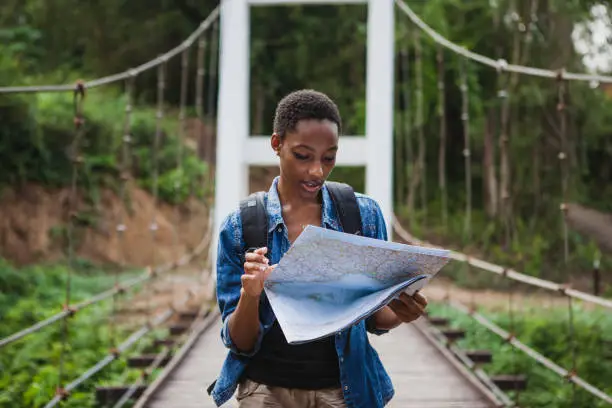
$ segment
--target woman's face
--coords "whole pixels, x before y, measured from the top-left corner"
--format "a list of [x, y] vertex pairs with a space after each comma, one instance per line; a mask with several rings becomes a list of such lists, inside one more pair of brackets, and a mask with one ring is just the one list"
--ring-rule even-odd
[[286, 133], [282, 139], [276, 133], [272, 137], [272, 147], [277, 151], [280, 158], [280, 176], [283, 184], [303, 198], [308, 200], [316, 198], [323, 184], [335, 166], [336, 155], [338, 148], [338, 127], [333, 121], [311, 119], [299, 121], [294, 130]]

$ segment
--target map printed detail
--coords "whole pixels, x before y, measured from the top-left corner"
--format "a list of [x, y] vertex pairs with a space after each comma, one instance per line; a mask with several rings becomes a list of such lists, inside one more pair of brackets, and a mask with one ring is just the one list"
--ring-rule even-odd
[[449, 251], [432, 248], [417, 247], [349, 234], [313, 226], [308, 226], [295, 241], [265, 282], [265, 291], [287, 340], [291, 344], [303, 343], [327, 336], [347, 328], [383, 307], [403, 291], [412, 294], [423, 287], [449, 260]]

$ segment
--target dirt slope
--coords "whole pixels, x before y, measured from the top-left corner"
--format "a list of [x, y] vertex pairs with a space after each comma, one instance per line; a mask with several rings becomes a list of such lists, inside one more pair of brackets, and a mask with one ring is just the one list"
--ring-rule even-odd
[[[110, 190], [102, 190], [100, 199], [94, 208], [82, 203], [78, 206], [80, 214], [88, 213], [89, 225], [81, 225], [75, 232], [75, 244], [77, 256], [99, 263], [119, 263], [124, 255], [126, 264], [141, 266], [172, 260], [199, 244], [208, 224], [208, 212], [205, 206], [195, 198], [176, 208], [161, 203], [156, 211], [153, 198], [149, 193], [136, 187], [131, 187], [131, 211], [124, 207], [117, 196]], [[65, 256], [66, 246], [64, 235], [69, 203], [69, 190], [51, 190], [35, 185], [27, 185], [21, 188], [6, 190], [0, 195], [0, 255], [18, 265], [56, 260]], [[123, 241], [120, 241], [115, 229], [122, 215], [125, 219], [126, 229]], [[155, 215], [157, 220], [156, 244], [153, 250], [149, 226]], [[175, 226], [180, 233], [176, 235], [178, 245], [175, 246]]]

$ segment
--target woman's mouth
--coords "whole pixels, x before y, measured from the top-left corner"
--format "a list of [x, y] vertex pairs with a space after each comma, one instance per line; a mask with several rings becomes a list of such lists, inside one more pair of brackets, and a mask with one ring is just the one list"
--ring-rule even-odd
[[304, 189], [310, 193], [316, 193], [320, 189], [322, 185], [322, 181], [304, 181], [300, 183]]

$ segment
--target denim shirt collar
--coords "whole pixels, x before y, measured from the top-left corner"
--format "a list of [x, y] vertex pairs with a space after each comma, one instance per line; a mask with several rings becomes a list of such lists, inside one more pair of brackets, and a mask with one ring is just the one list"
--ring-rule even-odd
[[[278, 186], [279, 176], [276, 176], [273, 181], [267, 195], [267, 202], [266, 206], [269, 218], [268, 223], [268, 232], [272, 231], [280, 225], [286, 228], [282, 215], [282, 208], [278, 192]], [[321, 190], [322, 194], [322, 225], [327, 228], [338, 230], [340, 229], [332, 199], [326, 185], [324, 184]]]

